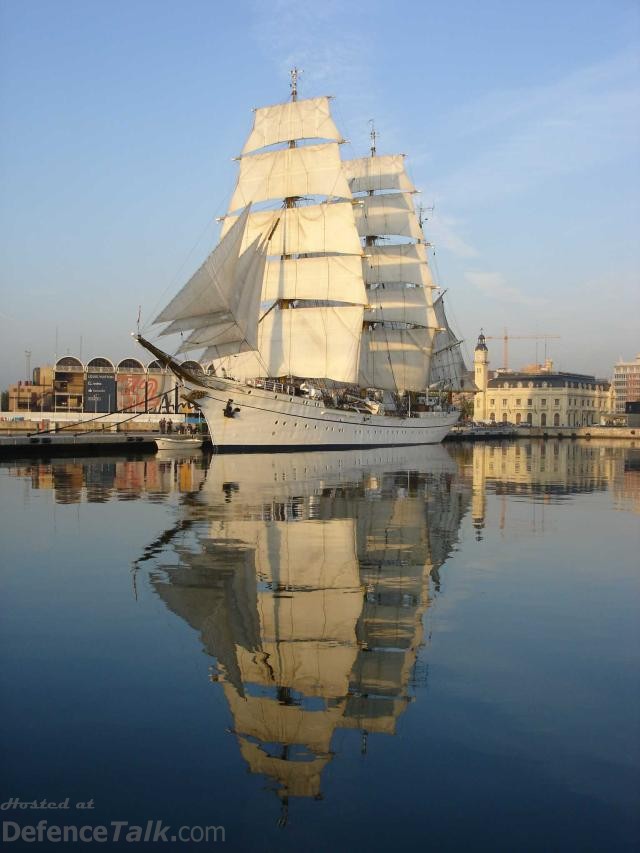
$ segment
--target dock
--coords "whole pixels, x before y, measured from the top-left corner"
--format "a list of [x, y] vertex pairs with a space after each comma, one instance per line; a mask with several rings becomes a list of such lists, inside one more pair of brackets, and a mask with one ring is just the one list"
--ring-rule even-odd
[[66, 456], [73, 456], [96, 453], [118, 453], [135, 451], [154, 452], [158, 449], [155, 442], [156, 433], [150, 432], [135, 433], [97, 432], [71, 433], [55, 433], [0, 435], [0, 459], [47, 455]]

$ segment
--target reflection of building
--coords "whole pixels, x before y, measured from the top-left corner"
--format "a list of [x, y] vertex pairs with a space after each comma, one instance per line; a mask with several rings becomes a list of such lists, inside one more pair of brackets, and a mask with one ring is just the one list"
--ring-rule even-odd
[[610, 409], [609, 383], [603, 380], [597, 380], [592, 376], [554, 371], [552, 362], [523, 371], [500, 371], [490, 378], [488, 350], [485, 337], [480, 334], [474, 355], [475, 382], [479, 390], [474, 399], [474, 417], [477, 421], [527, 424], [538, 427], [552, 426], [571, 427], [599, 424], [601, 419]]
[[[501, 496], [534, 495], [550, 500], [576, 494], [610, 490], [621, 507], [631, 503], [637, 512], [640, 505], [640, 452], [620, 445], [602, 445], [595, 442], [583, 443], [558, 439], [538, 440], [493, 444], [477, 442], [472, 445], [472, 459], [460, 459], [462, 469], [472, 476], [472, 516], [477, 538], [481, 540], [486, 522], [487, 495], [492, 492]], [[462, 449], [454, 448], [453, 453], [457, 456]]]
[[[455, 540], [466, 502], [452, 486], [454, 467], [441, 447], [410, 449], [409, 453], [423, 473], [394, 473], [398, 465], [383, 465], [394, 451], [344, 452], [336, 454], [224, 457], [214, 460], [200, 493], [185, 506], [178, 532], [188, 523], [192, 535], [173, 542], [179, 565], [167, 568], [167, 554], [163, 553], [163, 577], [154, 571], [151, 583], [169, 608], [196, 629], [207, 652], [217, 659], [215, 681], [220, 681], [233, 719], [232, 728], [241, 754], [251, 771], [268, 778], [286, 810], [289, 797], [321, 797], [323, 768], [333, 759], [332, 740], [337, 728], [359, 729], [364, 752], [369, 732], [392, 733], [409, 700], [422, 633], [422, 617], [429, 601], [429, 576], [445, 560]], [[145, 559], [158, 553], [158, 543], [151, 544]]]
[[84, 500], [89, 503], [101, 503], [114, 498], [120, 500], [135, 499], [143, 496], [152, 501], [173, 492], [184, 493], [196, 491], [204, 480], [206, 459], [200, 455], [186, 458], [174, 456], [165, 456], [160, 452], [154, 456], [127, 459], [91, 457], [80, 461], [56, 460], [49, 462], [37, 462], [9, 467], [8, 474], [18, 477], [30, 477], [33, 490], [53, 490], [56, 503], [67, 504]]
[[612, 383], [615, 397], [615, 413], [625, 413], [625, 403], [635, 402], [640, 401], [640, 354], [638, 354], [634, 361], [628, 362], [621, 361], [615, 364]]

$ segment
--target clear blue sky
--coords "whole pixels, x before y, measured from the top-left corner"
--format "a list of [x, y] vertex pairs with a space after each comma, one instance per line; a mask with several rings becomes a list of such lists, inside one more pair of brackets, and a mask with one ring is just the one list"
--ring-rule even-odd
[[[223, 3], [212, 0], [64, 0], [0, 0], [0, 180], [0, 386], [25, 375], [24, 349], [32, 349], [32, 365], [52, 360], [58, 328], [58, 354], [78, 353], [119, 358], [136, 351], [129, 337], [140, 303], [148, 318], [164, 295], [177, 287], [212, 245], [218, 231], [213, 218], [223, 212], [234, 184], [236, 156], [251, 125], [251, 107], [287, 99], [289, 66], [302, 67], [301, 96], [335, 94], [335, 117], [350, 143], [344, 156], [366, 153], [369, 118], [376, 117], [380, 152], [403, 151], [426, 205], [436, 205], [426, 231], [436, 247], [436, 274], [449, 293], [454, 319], [471, 352], [480, 326], [489, 334], [548, 332], [563, 336], [549, 348], [559, 368], [609, 375], [613, 361], [640, 352], [640, 6], [636, 0], [461, 0], [410, 2], [316, 0]], [[512, 342], [511, 363], [534, 361], [534, 342]], [[492, 365], [501, 365], [499, 342], [492, 346]]]

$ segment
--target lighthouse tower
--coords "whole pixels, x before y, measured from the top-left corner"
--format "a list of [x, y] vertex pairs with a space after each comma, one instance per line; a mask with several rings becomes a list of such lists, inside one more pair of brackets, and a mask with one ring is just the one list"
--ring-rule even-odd
[[488, 370], [489, 360], [485, 336], [481, 330], [474, 353], [474, 378], [478, 391], [474, 397], [474, 419], [477, 421], [483, 421], [487, 420], [487, 396], [488, 378], [489, 374]]

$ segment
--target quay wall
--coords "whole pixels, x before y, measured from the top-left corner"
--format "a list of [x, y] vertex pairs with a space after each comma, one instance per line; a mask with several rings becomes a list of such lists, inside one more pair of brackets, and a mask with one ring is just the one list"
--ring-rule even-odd
[[577, 427], [520, 427], [507, 434], [498, 428], [480, 431], [464, 430], [450, 433], [445, 440], [457, 440], [470, 441], [493, 440], [509, 441], [523, 439], [556, 439], [613, 440], [640, 441], [640, 427], [605, 426], [592, 425]]
[[159, 432], [161, 419], [170, 420], [176, 426], [186, 422], [187, 416], [183, 414], [142, 413], [133, 418], [131, 412], [108, 414], [97, 417], [92, 413], [54, 412], [30, 413], [20, 412], [0, 412], [0, 435], [19, 434], [58, 429], [64, 432], [82, 432], [99, 430], [117, 432]]

